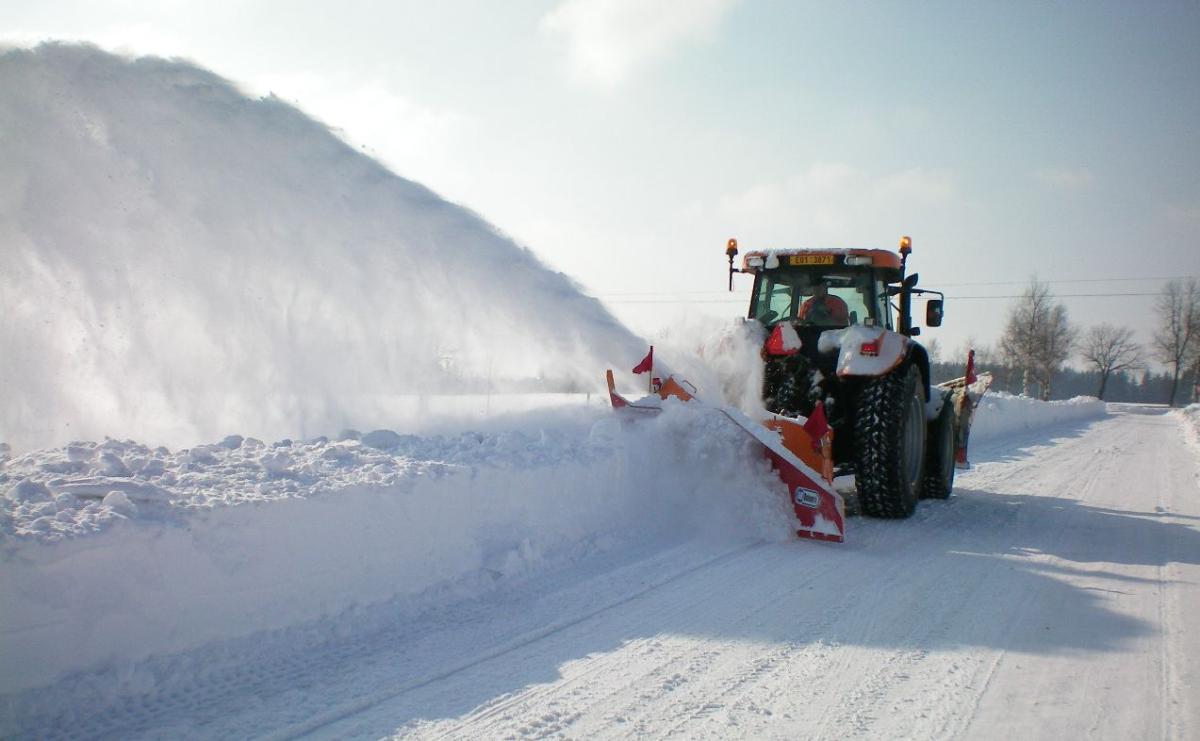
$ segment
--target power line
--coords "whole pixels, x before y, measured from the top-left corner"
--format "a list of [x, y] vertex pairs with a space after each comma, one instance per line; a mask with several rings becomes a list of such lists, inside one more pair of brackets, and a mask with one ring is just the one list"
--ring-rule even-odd
[[[1175, 276], [1135, 277], [1065, 279], [1038, 281], [1047, 284], [1086, 283], [1155, 281], [1200, 278], [1200, 276]], [[949, 283], [937, 283], [943, 287], [968, 287], [1014, 285], [1022, 285], [1028, 283], [1027, 279], [1020, 281], [1000, 281]], [[623, 296], [652, 296], [661, 295], [664, 291], [618, 291], [597, 293], [596, 298], [603, 298]], [[709, 290], [671, 291], [665, 292], [673, 295], [702, 295], [726, 293], [724, 289], [712, 289]], [[1142, 294], [1104, 294], [1108, 295], [1144, 295]], [[1069, 295], [1091, 295], [1089, 294], [1065, 294]]]
[[[1085, 297], [1140, 297], [1159, 296], [1160, 292], [1144, 292], [1134, 293], [1088, 293], [1066, 294], [1051, 294], [1050, 299]], [[947, 300], [953, 299], [958, 300], [993, 299], [1002, 299], [1027, 298], [1027, 296], [1021, 295], [983, 296], [946, 296]]]
[[[1193, 278], [1198, 276], [1180, 276], [1141, 277], [1095, 278], [1049, 280], [1038, 282], [1047, 284], [1070, 283], [1126, 282], [1149, 281], [1164, 281]], [[955, 287], [997, 285], [1015, 285], [1028, 284], [1028, 280], [1021, 281], [1000, 281], [965, 283], [945, 283], [940, 285]]]
[[[620, 304], [745, 304], [746, 299], [742, 298], [708, 299], [608, 299], [605, 303]], [[1097, 297], [1109, 298], [1116, 297], [1147, 297], [1161, 295], [1157, 292], [1150, 293], [1140, 292], [1138, 293], [1090, 293], [1062, 294], [1052, 295], [1053, 299], [1070, 298]], [[1010, 299], [1027, 298], [1023, 295], [1015, 294], [1011, 295], [963, 296], [946, 296], [946, 300], [979, 300]]]

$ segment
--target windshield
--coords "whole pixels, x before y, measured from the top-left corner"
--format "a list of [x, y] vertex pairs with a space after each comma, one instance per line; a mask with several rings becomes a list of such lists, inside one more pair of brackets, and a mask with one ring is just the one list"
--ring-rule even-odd
[[781, 269], [761, 272], [756, 278], [755, 289], [750, 316], [768, 326], [785, 319], [815, 326], [842, 327], [852, 324], [873, 324], [890, 327], [889, 314], [883, 296], [883, 285], [874, 279], [870, 271], [847, 272]]

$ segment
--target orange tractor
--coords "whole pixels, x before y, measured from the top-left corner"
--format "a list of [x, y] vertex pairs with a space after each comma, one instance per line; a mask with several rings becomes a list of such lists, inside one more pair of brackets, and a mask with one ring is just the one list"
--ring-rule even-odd
[[[974, 408], [991, 379], [986, 374], [976, 379], [970, 357], [966, 377], [936, 386], [930, 384], [930, 360], [924, 347], [914, 339], [922, 331], [911, 320], [914, 297], [929, 297], [925, 304], [925, 326], [936, 327], [942, 323], [944, 294], [917, 287], [918, 274], [904, 274], [912, 240], [903, 237], [898, 253], [876, 249], [793, 249], [748, 252], [737, 269], [733, 262], [738, 253], [736, 239], [727, 243], [730, 291], [737, 272], [754, 276], [747, 319], [765, 328], [762, 400], [765, 409], [757, 418], [722, 406], [719, 410], [760, 441], [788, 487], [803, 537], [843, 540], [845, 503], [834, 485], [835, 478], [852, 476], [860, 509], [866, 516], [908, 518], [921, 498], [946, 499], [952, 491], [956, 464], [965, 465], [967, 441]], [[698, 393], [683, 381], [671, 377], [651, 396], [634, 403], [616, 393], [610, 371], [609, 388], [615, 408], [650, 411], [664, 398], [696, 399]]]

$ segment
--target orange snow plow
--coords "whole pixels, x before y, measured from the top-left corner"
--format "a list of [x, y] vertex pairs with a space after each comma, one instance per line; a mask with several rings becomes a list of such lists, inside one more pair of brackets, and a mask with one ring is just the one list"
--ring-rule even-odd
[[649, 395], [637, 401], [627, 399], [616, 391], [612, 370], [607, 370], [606, 377], [611, 403], [618, 412], [633, 414], [653, 414], [661, 411], [661, 403], [668, 398], [701, 404], [722, 414], [757, 442], [785, 485], [798, 523], [797, 536], [841, 543], [844, 539], [845, 504], [841, 496], [833, 487], [832, 431], [825, 422], [823, 411], [819, 406], [808, 419], [771, 414], [760, 420], [754, 420], [737, 409], [709, 404], [700, 399], [694, 385], [670, 375]]

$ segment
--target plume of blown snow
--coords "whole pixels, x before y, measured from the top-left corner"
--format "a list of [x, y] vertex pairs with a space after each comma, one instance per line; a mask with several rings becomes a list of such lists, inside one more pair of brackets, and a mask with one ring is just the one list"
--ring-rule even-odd
[[374, 424], [404, 427], [404, 419], [378, 419], [378, 400], [389, 395], [496, 388], [504, 379], [543, 379], [595, 384], [606, 364], [623, 368], [646, 347], [592, 298], [476, 215], [393, 173], [343, 142], [325, 126], [275, 98], [250, 99], [227, 81], [182, 60], [119, 57], [89, 46], [55, 44], [0, 52], [0, 390], [0, 438], [20, 447], [51, 445], [78, 438], [127, 437], [182, 446], [235, 431], [269, 437], [303, 436]]
[[670, 361], [672, 371], [692, 382], [703, 398], [738, 408], [753, 416], [762, 409], [762, 381], [763, 365], [760, 354], [766, 336], [762, 325], [739, 318], [725, 319], [710, 316], [692, 315], [655, 334], [656, 354]]

